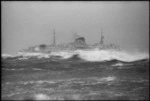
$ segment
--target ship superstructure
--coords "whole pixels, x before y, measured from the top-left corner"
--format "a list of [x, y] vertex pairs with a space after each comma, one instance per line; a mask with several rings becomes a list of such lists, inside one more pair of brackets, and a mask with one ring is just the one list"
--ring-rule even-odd
[[58, 44], [57, 46], [56, 41], [56, 33], [54, 28], [53, 31], [53, 43], [50, 45], [43, 44], [30, 47], [27, 49], [22, 50], [19, 52], [33, 52], [48, 53], [54, 52], [65, 51], [71, 51], [80, 49], [81, 50], [87, 50], [97, 48], [100, 50], [111, 49], [115, 49], [119, 50], [119, 46], [112, 44], [107, 44], [109, 45], [104, 44], [104, 39], [102, 27], [101, 28], [101, 33], [100, 42], [95, 44], [91, 45], [86, 44], [86, 42], [85, 38], [76, 34], [76, 36], [73, 42], [65, 44]]

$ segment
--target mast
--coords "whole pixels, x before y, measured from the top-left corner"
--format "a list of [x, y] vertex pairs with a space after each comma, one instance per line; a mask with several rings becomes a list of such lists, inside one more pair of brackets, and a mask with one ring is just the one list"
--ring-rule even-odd
[[53, 35], [53, 46], [57, 45], [56, 44], [55, 37], [55, 30], [54, 28]]
[[101, 35], [100, 44], [103, 44], [104, 43], [104, 39], [102, 27], [102, 23], [101, 25]]

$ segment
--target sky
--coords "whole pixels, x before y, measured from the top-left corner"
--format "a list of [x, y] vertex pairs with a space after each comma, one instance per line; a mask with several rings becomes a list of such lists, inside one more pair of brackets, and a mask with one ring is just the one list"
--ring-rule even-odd
[[57, 44], [66, 43], [71, 42], [74, 32], [86, 38], [86, 44], [92, 44], [100, 42], [101, 26], [102, 24], [103, 33], [104, 37], [104, 41], [106, 44], [113, 43], [118, 45], [122, 48], [128, 50], [136, 50], [145, 52], [149, 52], [149, 2], [147, 1], [97, 1], [93, 2], [89, 1], [2, 1], [2, 13], [1, 17], [2, 23], [1, 22], [2, 28], [1, 26], [2, 32], [2, 41], [1, 39], [2, 47], [2, 53], [11, 54], [16, 54], [19, 50], [29, 48], [27, 47], [42, 44], [52, 44], [53, 33], [53, 29], [55, 28]]

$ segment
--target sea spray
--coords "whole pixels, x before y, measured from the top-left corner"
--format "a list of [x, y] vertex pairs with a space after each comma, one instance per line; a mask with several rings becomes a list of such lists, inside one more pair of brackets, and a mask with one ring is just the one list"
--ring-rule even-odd
[[61, 59], [67, 59], [72, 57], [77, 54], [76, 51], [62, 51], [60, 52], [53, 52], [49, 55], [52, 56], [59, 56], [63, 58]]
[[88, 61], [94, 61], [92, 62], [97, 61], [109, 61], [114, 59], [126, 62], [130, 62], [144, 59], [149, 59], [149, 54], [147, 53], [138, 53], [132, 54], [128, 52], [124, 51], [107, 50], [93, 50], [87, 51], [79, 50], [78, 53], [80, 58]]
[[15, 56], [8, 54], [3, 53], [5, 54], [2, 54], [2, 58], [11, 58]]
[[18, 57], [16, 56], [20, 57], [18, 59], [23, 58], [27, 59], [29, 57], [36, 57], [40, 59], [41, 58], [46, 58], [57, 57], [61, 57], [61, 59], [67, 59], [71, 58], [76, 55], [77, 56], [81, 59], [85, 60], [86, 61], [97, 62], [110, 61], [115, 59], [116, 60], [127, 62], [129, 62], [145, 59], [149, 59], [149, 53], [145, 53], [137, 52], [131, 53], [126, 51], [110, 50], [102, 50], [95, 49], [91, 50], [80, 50], [70, 51], [66, 51], [52, 52], [48, 54], [44, 53], [18, 53], [18, 55], [14, 56], [8, 54], [6, 55], [7, 54], [2, 54], [2, 58], [9, 58]]

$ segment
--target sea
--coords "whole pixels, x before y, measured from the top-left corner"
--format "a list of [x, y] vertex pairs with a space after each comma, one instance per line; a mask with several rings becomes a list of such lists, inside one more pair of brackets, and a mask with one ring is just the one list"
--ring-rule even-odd
[[77, 50], [75, 51], [70, 51], [52, 52], [51, 54], [37, 53], [21, 53], [15, 56], [6, 54], [2, 54], [1, 60], [2, 64], [1, 71], [2, 69], [1, 80], [1, 99], [4, 100], [149, 100], [149, 53], [142, 53], [138, 52], [130, 53], [126, 51], [104, 50]]

